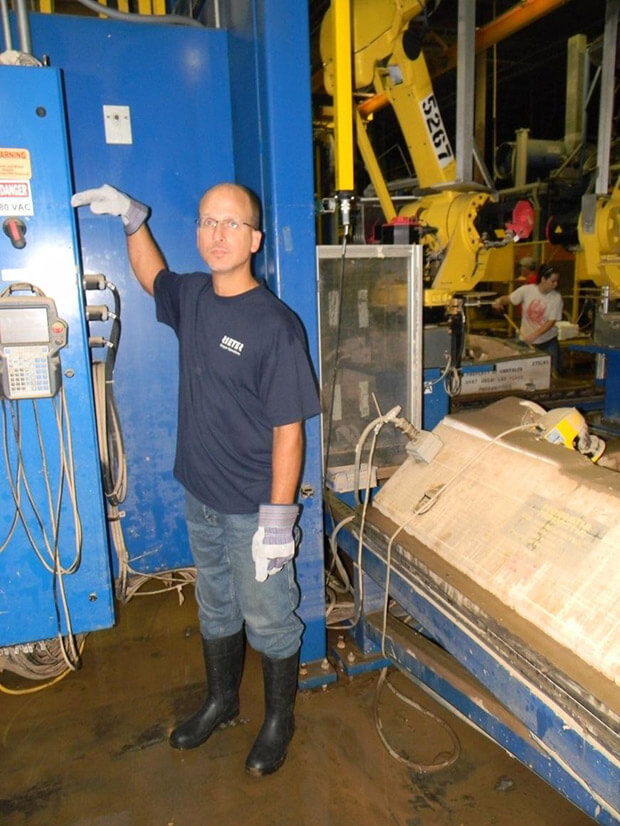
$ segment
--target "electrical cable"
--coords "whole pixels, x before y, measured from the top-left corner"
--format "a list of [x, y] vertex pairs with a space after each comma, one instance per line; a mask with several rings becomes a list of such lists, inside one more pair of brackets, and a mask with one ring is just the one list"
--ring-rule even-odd
[[338, 556], [337, 549], [337, 535], [341, 529], [355, 518], [354, 514], [340, 521], [333, 529], [329, 538], [329, 544], [332, 558], [331, 563], [327, 571], [328, 578], [332, 573], [335, 566], [342, 577], [343, 586], [345, 591], [353, 590], [349, 580], [348, 574], [341, 561]]
[[348, 232], [348, 226], [343, 235], [343, 242], [340, 262], [341, 262], [338, 287], [338, 306], [336, 322], [336, 339], [334, 349], [334, 363], [330, 383], [329, 407], [327, 421], [327, 432], [325, 441], [324, 462], [324, 474], [327, 475], [330, 455], [335, 397], [336, 381], [339, 368], [340, 352], [340, 345], [342, 321], [345, 267]]
[[[382, 622], [381, 639], [381, 653], [386, 658], [385, 644], [387, 633], [387, 622], [389, 603], [389, 590], [392, 565], [391, 556], [393, 544], [396, 538], [415, 518], [428, 512], [448, 488], [475, 462], [492, 446], [504, 437], [511, 433], [536, 427], [536, 422], [529, 422], [503, 431], [486, 444], [449, 478], [447, 482], [432, 491], [430, 497], [425, 495], [417, 504], [413, 512], [396, 530], [389, 539], [386, 551], [386, 576]], [[429, 711], [418, 706], [412, 700], [410, 704], [437, 720], [448, 732], [453, 740], [454, 748], [453, 754], [441, 762], [427, 765], [412, 763], [396, 753], [389, 745], [383, 733], [377, 709], [380, 690], [386, 680], [389, 687], [394, 690], [387, 680], [387, 669], [383, 669], [378, 682], [375, 698], [375, 719], [378, 733], [382, 742], [390, 754], [418, 772], [425, 773], [435, 772], [448, 767], [454, 763], [458, 757], [460, 750], [460, 745], [456, 735], [445, 722]], [[409, 698], [401, 697], [409, 703]]]
[[[329, 384], [329, 404], [327, 412], [327, 426], [323, 456], [323, 466], [324, 480], [327, 475], [328, 470], [332, 436], [336, 383], [339, 367], [342, 319], [343, 307], [344, 281], [349, 225], [344, 228], [340, 261], [337, 298], [338, 302], [336, 321], [336, 338], [334, 346], [334, 361]], [[347, 573], [338, 555], [336, 536], [343, 525], [351, 520], [347, 519], [334, 527], [329, 541], [332, 559], [331, 564], [325, 575], [326, 583], [330, 580], [335, 565], [343, 581], [345, 592], [354, 590]], [[328, 506], [328, 511], [334, 525], [335, 520]]]
[[[106, 343], [107, 349], [105, 361], [93, 361], [92, 366], [93, 389], [98, 442], [108, 525], [118, 564], [118, 571], [115, 583], [115, 594], [121, 603], [127, 603], [133, 596], [153, 595], [176, 589], [181, 603], [183, 599], [182, 587], [196, 582], [195, 568], [191, 567], [146, 574], [134, 569], [131, 564], [122, 526], [123, 513], [120, 508], [127, 495], [128, 477], [126, 456], [119, 414], [114, 395], [114, 370], [122, 332], [120, 295], [115, 285], [106, 279], [90, 280], [88, 276], [85, 280], [87, 289], [91, 282], [96, 289], [108, 289], [112, 295], [115, 309], [107, 314], [112, 323]], [[142, 587], [160, 581], [164, 587], [142, 591]]]
[[[357, 575], [357, 581], [358, 585], [355, 614], [350, 620], [350, 624], [344, 625], [329, 625], [330, 630], [351, 630], [356, 627], [361, 618], [363, 609], [364, 587], [362, 559], [363, 553], [363, 538], [367, 511], [370, 500], [370, 492], [371, 476], [370, 471], [367, 475], [367, 480], [361, 517], [357, 556], [357, 560], [354, 564]], [[368, 467], [371, 468], [378, 436], [382, 428], [388, 421], [387, 417], [400, 408], [395, 408], [384, 417], [380, 416], [371, 423], [374, 427], [374, 433], [368, 458]], [[366, 427], [367, 432], [371, 430]], [[341, 525], [345, 524], [344, 519]]]
[[[59, 682], [76, 669], [68, 668], [58, 674], [59, 660], [57, 653], [53, 655], [45, 648], [36, 658], [33, 653], [19, 652], [22, 656], [18, 658], [16, 654], [3, 654], [0, 658], [0, 671], [2, 671], [2, 659], [6, 658], [10, 659], [10, 666], [4, 666], [4, 670], [9, 670], [29, 679], [50, 679], [45, 684], [25, 689], [12, 689], [0, 682], [0, 692], [8, 695], [17, 696], [35, 693], [47, 689]], [[85, 646], [86, 635], [77, 635], [80, 659]], [[50, 654], [47, 660], [41, 654]], [[55, 641], [44, 641], [48, 643]]]
[[[434, 773], [445, 769], [454, 764], [460, 754], [460, 743], [456, 734], [446, 722], [429, 710], [424, 708], [396, 690], [389, 682], [387, 676], [388, 668], [383, 668], [380, 674], [375, 692], [374, 715], [377, 731], [382, 743], [390, 755], [418, 773]], [[387, 741], [379, 715], [378, 706], [382, 689], [385, 684], [401, 699], [423, 714], [433, 719], [446, 730], [453, 744], [452, 753], [443, 760], [427, 764], [411, 761], [399, 754]], [[493, 445], [511, 433], [536, 427], [536, 422], [529, 422], [502, 431], [473, 456], [443, 484], [429, 492], [419, 500], [413, 512], [396, 530], [389, 539], [386, 551], [386, 575], [381, 636], [381, 652], [383, 657], [388, 658], [385, 648], [389, 602], [389, 593], [392, 564], [391, 556], [393, 544], [396, 538], [415, 518], [428, 512], [448, 488], [476, 461]], [[360, 523], [358, 542], [358, 568], [360, 572], [359, 579], [363, 581], [361, 570], [361, 556], [365, 525], [365, 508]], [[352, 626], [342, 626], [342, 630], [348, 630], [360, 621], [363, 600], [360, 594], [358, 602], [358, 615]], [[350, 521], [354, 516], [341, 521], [338, 528]], [[365, 505], [368, 499], [367, 487]], [[371, 454], [375, 447], [373, 442]]]
[[432, 387], [440, 383], [444, 380], [448, 373], [452, 368], [452, 358], [453, 357], [449, 356], [445, 367], [443, 371], [438, 378], [431, 381], [424, 382], [425, 387]]
[[[14, 479], [8, 439], [8, 425], [5, 398], [2, 399], [3, 425], [3, 448], [8, 481], [15, 507], [13, 524], [1, 550], [6, 548], [17, 523], [21, 522], [29, 543], [46, 571], [52, 575], [52, 592], [57, 629], [57, 641], [43, 641], [43, 645], [49, 657], [42, 669], [40, 658], [30, 659], [26, 668], [26, 655], [20, 650], [6, 660], [13, 670], [25, 669], [29, 675], [56, 675], [61, 662], [69, 670], [76, 670], [81, 666], [80, 655], [73, 632], [70, 612], [65, 591], [64, 576], [73, 574], [80, 567], [82, 546], [82, 527], [77, 503], [71, 425], [64, 389], [61, 384], [57, 394], [60, 403], [52, 396], [46, 400], [33, 398], [31, 402], [40, 460], [38, 475], [42, 478], [48, 510], [48, 528], [31, 491], [27, 476], [22, 448], [21, 402], [9, 400], [17, 467]], [[59, 475], [56, 495], [52, 493], [49, 465], [41, 424], [40, 409], [46, 401], [51, 403], [58, 439], [58, 454]], [[68, 563], [62, 560], [60, 542], [60, 528], [66, 490], [71, 502], [75, 548], [73, 559]], [[11, 296], [15, 291], [27, 291], [44, 298], [43, 290], [27, 282], [14, 282], [2, 291], [1, 297]], [[21, 494], [23, 489], [40, 533], [43, 548], [39, 547], [29, 526]], [[63, 636], [63, 618], [67, 632]]]
[[[390, 755], [398, 761], [419, 774], [426, 774], [435, 773], [447, 769], [457, 761], [461, 752], [460, 742], [456, 734], [452, 729], [443, 719], [401, 692], [392, 685], [388, 679], [388, 667], [382, 669], [377, 683], [373, 705], [373, 712], [376, 728], [382, 743]], [[446, 731], [452, 742], [453, 747], [452, 752], [444, 760], [436, 761], [443, 753], [438, 754], [435, 761], [429, 764], [422, 763], [406, 758], [395, 750], [389, 743], [384, 733], [382, 724], [379, 714], [379, 702], [382, 690], [385, 685], [402, 701], [409, 705], [424, 716], [430, 718]]]
[[462, 384], [461, 375], [459, 365], [461, 365], [466, 346], [467, 334], [467, 316], [462, 306], [460, 310], [460, 315], [462, 323], [459, 350], [454, 359], [450, 356], [445, 373], [444, 387], [447, 394], [451, 399], [460, 395]]
[[[356, 505], [361, 504], [359, 493], [359, 487], [361, 471], [361, 455], [366, 440], [373, 428], [377, 428], [381, 429], [383, 425], [391, 421], [395, 421], [401, 409], [400, 405], [397, 405], [386, 414], [382, 415], [379, 410], [379, 415], [366, 426], [359, 438], [355, 450], [354, 475], [354, 494]], [[368, 480], [371, 476], [372, 463], [370, 457], [367, 462], [368, 474]]]
[[[14, 519], [20, 520], [30, 544], [42, 565], [52, 576], [52, 591], [57, 629], [57, 649], [55, 664], [56, 669], [60, 658], [69, 670], [77, 670], [81, 665], [79, 652], [72, 629], [71, 615], [65, 591], [64, 576], [73, 574], [79, 568], [82, 548], [82, 528], [77, 504], [70, 419], [63, 387], [58, 390], [60, 410], [55, 398], [50, 399], [55, 419], [58, 438], [59, 473], [58, 486], [55, 501], [51, 490], [49, 466], [42, 432], [39, 408], [43, 400], [32, 400], [33, 415], [41, 462], [41, 475], [45, 486], [49, 515], [49, 531], [30, 490], [22, 449], [21, 414], [19, 402], [10, 401], [17, 468], [14, 479], [8, 443], [8, 428], [5, 399], [2, 400], [3, 420], [3, 447], [8, 480], [16, 511]], [[75, 547], [73, 559], [67, 564], [62, 561], [60, 545], [60, 528], [65, 488], [69, 494], [73, 516]], [[30, 528], [21, 497], [22, 487], [25, 493], [39, 530], [44, 548], [40, 548]], [[9, 660], [13, 671], [24, 658], [17, 655]], [[63, 618], [67, 634], [62, 631]]]

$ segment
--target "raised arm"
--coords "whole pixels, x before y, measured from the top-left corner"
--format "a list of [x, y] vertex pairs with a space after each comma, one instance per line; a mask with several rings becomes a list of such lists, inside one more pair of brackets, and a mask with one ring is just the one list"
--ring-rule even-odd
[[143, 223], [135, 233], [127, 236], [127, 245], [130, 263], [138, 281], [149, 294], [153, 296], [155, 278], [160, 271], [165, 268], [165, 261], [146, 223]]
[[75, 193], [70, 201], [73, 207], [88, 205], [93, 213], [119, 216], [123, 223], [127, 238], [128, 252], [131, 266], [139, 282], [149, 294], [153, 294], [155, 276], [165, 267], [165, 261], [146, 223], [150, 211], [149, 207], [107, 184], [100, 187]]

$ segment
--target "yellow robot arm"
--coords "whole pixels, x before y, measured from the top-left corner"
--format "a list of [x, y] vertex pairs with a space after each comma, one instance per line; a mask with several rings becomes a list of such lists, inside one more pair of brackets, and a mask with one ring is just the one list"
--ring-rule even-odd
[[609, 196], [585, 196], [582, 203], [582, 209], [579, 220], [578, 228], [580, 244], [583, 251], [583, 259], [582, 276], [593, 280], [599, 286], [609, 286], [616, 292], [620, 292], [620, 176]]

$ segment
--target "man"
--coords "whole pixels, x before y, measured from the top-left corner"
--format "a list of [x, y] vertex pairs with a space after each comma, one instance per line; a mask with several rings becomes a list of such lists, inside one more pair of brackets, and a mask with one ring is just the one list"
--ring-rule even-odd
[[536, 268], [536, 263], [533, 257], [529, 256], [524, 256], [519, 261], [519, 274], [516, 281], [527, 283], [525, 284], [533, 284], [537, 283], [538, 275]]
[[562, 319], [563, 305], [562, 295], [557, 291], [559, 275], [550, 265], [541, 266], [538, 275], [539, 281], [535, 284], [524, 284], [509, 294], [498, 297], [493, 303], [493, 308], [501, 312], [510, 304], [522, 307], [522, 316], [519, 337], [525, 343], [548, 352], [551, 356], [552, 368], [557, 371], [559, 366], [559, 348], [556, 322]]
[[262, 655], [265, 696], [265, 721], [246, 761], [246, 770], [257, 777], [274, 772], [283, 764], [294, 729], [293, 710], [297, 684], [299, 650], [303, 624], [295, 613], [300, 597], [293, 570], [294, 528], [299, 509], [295, 502], [303, 455], [303, 420], [320, 412], [314, 377], [304, 343], [303, 329], [296, 315], [252, 275], [251, 260], [261, 243], [260, 204], [253, 192], [237, 184], [223, 183], [208, 190], [200, 200], [197, 224], [197, 247], [211, 273], [170, 273], [148, 227], [149, 208], [108, 185], [73, 195], [72, 206], [89, 204], [93, 213], [119, 215], [125, 226], [130, 264], [141, 286], [155, 298], [157, 319], [175, 329], [179, 342], [179, 407], [175, 475], [186, 490], [186, 517], [191, 548], [197, 571], [196, 594], [209, 691], [202, 709], [172, 731], [169, 742], [176, 749], [191, 749], [205, 742], [216, 728], [232, 723], [239, 713], [239, 693], [244, 657], [244, 630], [251, 645]]

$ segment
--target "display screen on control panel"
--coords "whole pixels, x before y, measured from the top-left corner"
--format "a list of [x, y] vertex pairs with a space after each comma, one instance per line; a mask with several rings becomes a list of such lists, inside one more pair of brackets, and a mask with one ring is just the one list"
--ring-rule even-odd
[[49, 342], [50, 335], [48, 325], [48, 316], [46, 308], [23, 308], [0, 309], [0, 343], [7, 345], [42, 342]]

